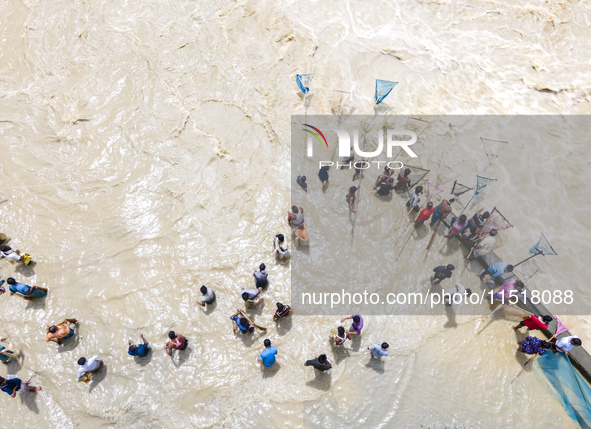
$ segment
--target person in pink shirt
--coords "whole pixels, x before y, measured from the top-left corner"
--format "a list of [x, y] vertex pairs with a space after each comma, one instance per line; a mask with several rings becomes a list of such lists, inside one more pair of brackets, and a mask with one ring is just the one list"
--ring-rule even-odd
[[507, 303], [516, 303], [515, 298], [511, 300], [511, 297], [516, 297], [520, 291], [524, 288], [523, 282], [519, 281], [514, 278], [512, 278], [500, 286], [496, 293], [493, 296], [494, 299], [501, 300]]

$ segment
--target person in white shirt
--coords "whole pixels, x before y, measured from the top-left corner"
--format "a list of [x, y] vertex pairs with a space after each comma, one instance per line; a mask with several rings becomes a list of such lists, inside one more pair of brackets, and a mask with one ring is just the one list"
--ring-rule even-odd
[[413, 191], [410, 196], [410, 199], [407, 201], [406, 206], [408, 207], [412, 207], [415, 212], [418, 212], [419, 210], [420, 195], [422, 194], [423, 188], [422, 186], [417, 186]]
[[376, 358], [379, 359], [382, 357], [388, 356], [388, 352], [389, 344], [385, 342], [380, 345], [381, 344], [375, 344], [368, 347], [368, 350], [370, 350], [372, 358]]
[[83, 379], [83, 375], [88, 372], [93, 373], [97, 372], [102, 366], [104, 361], [100, 360], [96, 355], [88, 359], [81, 357], [77, 362], [80, 367], [77, 372], [77, 379], [81, 382]]
[[576, 336], [569, 336], [560, 339], [556, 341], [555, 346], [557, 351], [561, 351], [568, 356], [568, 353], [572, 351], [575, 346], [582, 346], [582, 341]]
[[4, 245], [0, 247], [0, 259], [4, 258], [11, 262], [19, 262], [21, 261], [21, 257], [19, 252], [14, 250], [9, 246]]
[[290, 253], [287, 247], [287, 244], [283, 235], [279, 234], [274, 237], [273, 244], [274, 246], [274, 250], [276, 254], [279, 259], [283, 259], [289, 257]]
[[477, 245], [474, 245], [471, 249], [472, 255], [469, 259], [467, 255], [466, 258], [471, 260], [479, 257], [489, 253], [492, 249], [495, 243], [495, 237], [498, 233], [496, 229], [491, 229], [489, 235], [481, 240]]
[[215, 293], [212, 290], [212, 289], [204, 285], [202, 286], [201, 286], [200, 290], [203, 295], [200, 299], [200, 302], [197, 303], [205, 308], [206, 304], [211, 304], [215, 301], [216, 297]]

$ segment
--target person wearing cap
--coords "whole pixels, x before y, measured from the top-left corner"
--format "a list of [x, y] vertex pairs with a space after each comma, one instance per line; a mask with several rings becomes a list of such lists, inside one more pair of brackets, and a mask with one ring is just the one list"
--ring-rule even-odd
[[458, 218], [460, 219], [456, 219], [452, 226], [452, 227], [448, 234], [444, 235], [444, 238], [448, 238], [448, 239], [456, 235], [460, 235], [468, 226], [467, 216], [463, 214]]
[[172, 357], [172, 351], [175, 349], [181, 351], [186, 349], [188, 345], [188, 339], [182, 335], [176, 334], [173, 330], [168, 333], [169, 340], [164, 347], [168, 355]]
[[136, 356], [141, 358], [145, 357], [149, 354], [151, 350], [147, 341], [144, 337], [142, 332], [140, 336], [142, 343], [137, 345], [133, 344], [131, 338], [128, 342], [128, 354], [132, 356]]
[[72, 325], [77, 324], [77, 319], [64, 319], [64, 321], [56, 325], [52, 325], [47, 327], [46, 339], [45, 340], [46, 342], [53, 341], [57, 343], [57, 344], [61, 344], [61, 341], [71, 338], [75, 335], [75, 331]]
[[291, 308], [290, 306], [286, 304], [282, 304], [281, 302], [277, 302], [276, 305], [277, 309], [274, 315], [273, 320], [275, 321], [283, 317], [287, 317], [290, 313], [291, 312]]
[[397, 178], [397, 182], [394, 188], [397, 191], [404, 191], [405, 189], [410, 188], [410, 184], [411, 180], [409, 176], [411, 174], [411, 170], [407, 167], [403, 172], [401, 171], [398, 176]]
[[440, 220], [442, 220], [446, 218], [448, 214], [452, 212], [451, 203], [456, 200], [452, 198], [449, 201], [445, 199], [437, 206], [436, 206], [432, 215], [430, 225], [432, 226]]
[[77, 371], [77, 380], [82, 381], [85, 373], [94, 373], [98, 371], [103, 365], [103, 361], [99, 359], [97, 355], [96, 355], [87, 360], [84, 356], [80, 358], [77, 362], [80, 367]]
[[446, 265], [448, 266], [438, 266], [433, 269], [434, 274], [431, 278], [431, 282], [435, 285], [439, 284], [441, 281], [447, 278], [451, 278], [453, 273], [452, 272], [455, 268], [455, 266], [451, 264]]
[[275, 357], [278, 353], [277, 348], [271, 345], [271, 341], [269, 339], [265, 339], [264, 342], [265, 350], [261, 353], [257, 359], [258, 362], [263, 364], [263, 366], [267, 367], [271, 367], [276, 361]]
[[409, 200], [405, 203], [407, 207], [412, 207], [414, 212], [418, 212], [419, 210], [420, 195], [421, 195], [423, 191], [423, 187], [421, 186], [417, 186], [413, 191], [410, 196]]
[[242, 315], [239, 309], [234, 315], [230, 316], [230, 319], [234, 322], [241, 332], [243, 334], [250, 333], [248, 332], [253, 332], [255, 328], [246, 318], [242, 316]]
[[321, 354], [316, 358], [311, 360], [307, 360], [304, 364], [304, 366], [312, 366], [316, 369], [322, 372], [327, 372], [325, 373], [330, 374], [330, 370], [332, 367], [325, 354]]
[[307, 193], [307, 190], [308, 186], [306, 181], [306, 177], [305, 175], [303, 176], [297, 176], [296, 182], [298, 183], [303, 190]]
[[492, 264], [485, 270], [481, 271], [478, 276], [483, 282], [485, 274], [490, 274], [492, 277], [494, 279], [506, 273], [513, 272], [514, 266], [506, 262], [501, 261]]
[[255, 276], [256, 283], [256, 287], [259, 288], [263, 288], [267, 286], [268, 284], [268, 272], [266, 271], [266, 267], [264, 263], [261, 263], [259, 267], [259, 271], [255, 271], [253, 274], [254, 278]]
[[287, 247], [287, 245], [284, 236], [281, 234], [277, 234], [274, 238], [273, 242], [275, 254], [279, 259], [283, 259], [289, 257], [290, 253]]
[[471, 250], [471, 254], [468, 255], [464, 258], [471, 260], [485, 255], [489, 253], [492, 249], [495, 243], [495, 237], [499, 231], [493, 228], [490, 232], [488, 236], [481, 239], [479, 243], [472, 246]]
[[199, 302], [197, 303], [203, 307], [207, 305], [212, 304], [216, 301], [216, 296], [212, 289], [204, 285], [202, 285], [200, 289], [202, 296]]
[[356, 212], [354, 208], [355, 201], [356, 197], [356, 193], [358, 189], [356, 186], [351, 186], [348, 191], [346, 195], [346, 201], [348, 202], [350, 211], [355, 214]]
[[542, 331], [548, 328], [547, 324], [551, 322], [554, 319], [549, 315], [540, 316], [532, 315], [528, 317], [524, 317], [522, 321], [512, 329], [517, 330], [525, 326], [530, 330], [538, 330]]
[[572, 350], [575, 346], [582, 346], [582, 341], [576, 336], [569, 336], [560, 339], [554, 342], [553, 343], [553, 350], [557, 352], [559, 351], [564, 353], [567, 357]]
[[377, 192], [376, 190], [377, 195], [382, 196], [388, 196], [390, 195], [392, 190], [395, 189], [394, 184], [394, 179], [392, 178], [388, 178], [386, 182], [379, 183], [377, 186]]
[[368, 347], [368, 350], [370, 350], [371, 356], [372, 358], [381, 359], [379, 358], [384, 357], [388, 356], [388, 351], [389, 345], [386, 341], [381, 344], [375, 344]]

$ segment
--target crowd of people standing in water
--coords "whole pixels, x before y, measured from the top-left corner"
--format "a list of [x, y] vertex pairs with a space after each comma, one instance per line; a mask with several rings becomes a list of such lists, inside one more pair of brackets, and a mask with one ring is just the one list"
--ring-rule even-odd
[[[422, 209], [420, 204], [424, 188], [411, 183], [409, 169], [400, 170], [395, 183], [393, 176], [394, 170], [387, 167], [378, 177], [372, 189], [380, 196], [388, 196], [393, 191], [399, 193], [408, 192], [409, 198], [405, 205], [416, 213], [414, 226], [418, 228], [430, 219], [430, 226], [439, 225], [452, 211], [451, 204], [455, 199], [444, 199], [436, 206], [429, 200]], [[486, 254], [492, 250], [497, 232], [493, 227], [486, 235], [482, 233], [490, 213], [479, 210], [469, 218], [463, 214], [451, 220], [451, 227], [445, 237], [461, 236], [473, 242], [470, 252], [466, 259], [472, 259]], [[548, 349], [567, 355], [573, 348], [582, 344], [581, 340], [575, 336], [566, 337], [559, 340], [545, 341], [533, 336], [527, 336], [519, 345], [519, 351], [533, 355], [543, 355]], [[269, 285], [269, 275], [263, 262], [253, 274], [255, 287], [240, 288], [239, 295], [245, 306], [257, 305], [263, 292]], [[349, 340], [360, 337], [364, 326], [363, 316], [357, 314], [342, 318], [341, 324], [351, 320], [350, 328], [339, 326], [328, 336], [334, 346], [341, 347]], [[304, 216], [304, 208], [293, 205], [287, 216], [287, 222], [291, 225], [293, 242], [296, 247], [309, 246], [310, 242]], [[78, 319], [66, 318], [62, 322], [46, 326], [46, 341], [61, 345], [76, 335]], [[26, 382], [14, 375], [0, 378], [0, 389], [13, 397], [18, 393], [38, 392], [42, 388], [31, 386], [31, 377]], [[103, 369], [104, 363], [97, 354], [89, 358], [79, 357], [76, 377], [78, 381], [89, 382], [94, 374]], [[6, 280], [11, 294], [19, 294], [26, 300], [43, 298], [48, 293], [47, 289], [18, 282], [15, 278], [10, 277]], [[5, 259], [12, 264], [32, 264], [31, 256], [7, 246], [8, 238], [0, 233], [0, 259]], [[230, 317], [236, 335], [253, 333], [255, 329], [267, 330], [254, 323], [244, 310], [239, 309]], [[173, 356], [173, 352], [186, 350], [190, 340], [181, 334], [171, 330], [163, 347], [168, 356]], [[519, 296], [519, 292], [524, 288], [524, 283], [511, 278], [497, 289], [493, 297], [499, 300]], [[514, 329], [525, 327], [531, 330], [544, 330], [552, 320], [551, 315], [537, 316], [533, 315], [524, 318]], [[142, 332], [138, 344], [129, 339], [127, 353], [131, 356], [141, 359], [153, 352]], [[275, 365], [278, 349], [272, 345], [270, 338], [263, 340], [264, 348], [257, 359], [265, 368]], [[497, 262], [478, 274], [480, 280], [489, 274], [493, 279], [513, 271], [513, 266], [504, 262]], [[277, 233], [273, 239], [273, 251], [278, 260], [288, 259], [291, 255], [285, 236]], [[453, 276], [454, 264], [435, 266], [430, 282], [437, 284]], [[325, 353], [306, 361], [303, 366], [311, 366], [321, 372], [330, 373], [332, 366]], [[6, 364], [19, 357], [15, 347], [4, 338], [0, 339], [6, 345], [0, 345], [0, 361]], [[389, 343], [384, 342], [367, 346], [371, 359], [380, 359], [388, 355]], [[214, 304], [217, 294], [209, 287], [204, 285], [199, 288], [202, 295], [198, 304], [204, 307]], [[356, 200], [361, 186], [351, 186], [345, 196], [350, 212], [356, 213]], [[288, 304], [277, 302], [272, 320], [276, 321], [290, 316], [292, 309]], [[323, 166], [318, 173], [323, 192], [328, 188], [330, 166]], [[454, 292], [445, 305], [452, 305], [452, 296], [456, 294], [470, 296], [471, 290], [456, 283]], [[296, 182], [305, 191], [309, 191], [306, 176], [298, 176]], [[361, 177], [361, 170], [355, 169], [353, 180]], [[0, 294], [5, 292], [3, 279], [0, 283]]]

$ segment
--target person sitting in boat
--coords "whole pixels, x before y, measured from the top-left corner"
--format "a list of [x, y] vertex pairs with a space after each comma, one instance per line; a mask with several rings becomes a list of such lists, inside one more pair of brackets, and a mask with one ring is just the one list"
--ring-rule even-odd
[[9, 288], [11, 295], [17, 292], [25, 296], [31, 295], [38, 287], [36, 286], [30, 286], [23, 283], [18, 282], [13, 278], [11, 277], [7, 279], [7, 283], [9, 284]]
[[53, 341], [57, 343], [57, 344], [61, 344], [61, 340], [65, 340], [70, 338], [75, 335], [75, 330], [71, 325], [77, 323], [77, 319], [64, 319], [64, 321], [56, 325], [52, 325], [47, 327], [46, 342]]

